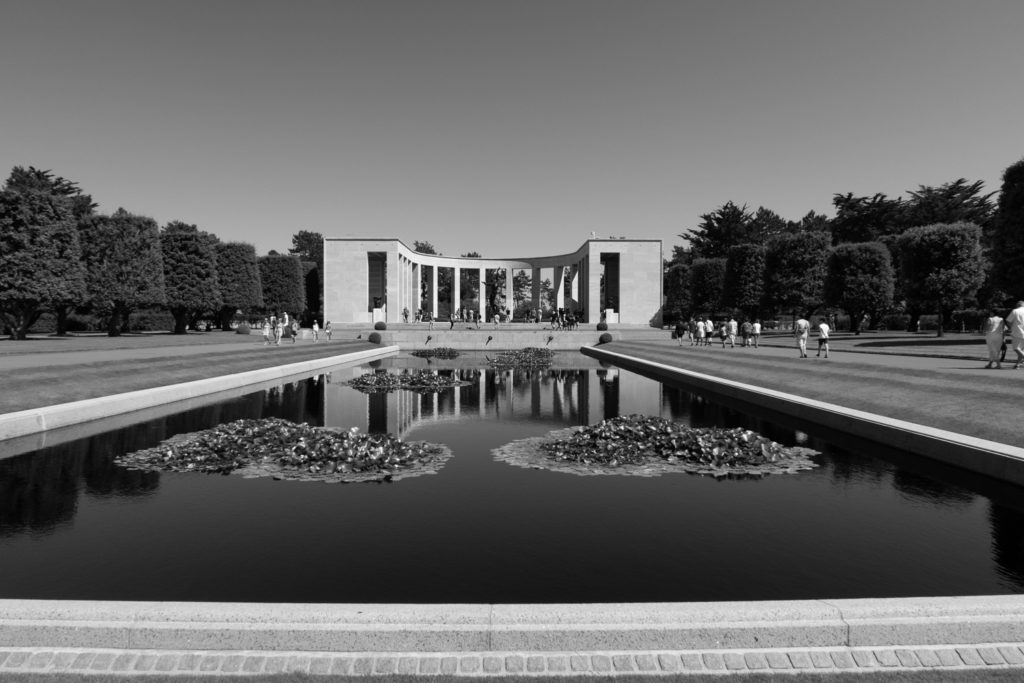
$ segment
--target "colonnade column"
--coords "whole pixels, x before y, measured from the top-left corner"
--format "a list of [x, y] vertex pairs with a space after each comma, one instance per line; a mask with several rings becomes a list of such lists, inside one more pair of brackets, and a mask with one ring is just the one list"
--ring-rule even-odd
[[560, 265], [555, 268], [554, 274], [555, 300], [555, 305], [556, 309], [562, 309], [565, 305], [565, 298], [564, 294], [565, 288], [565, 283], [564, 279], [565, 275], [565, 267]]
[[431, 301], [431, 317], [436, 320], [438, 313], [438, 266], [435, 265], [431, 267], [431, 283], [430, 287]]
[[456, 309], [461, 308], [461, 267], [453, 267], [453, 274], [452, 297], [450, 312], [452, 315]]
[[[511, 267], [506, 267], [506, 302], [505, 307], [514, 313], [514, 269]], [[510, 322], [511, 318], [512, 313], [510, 313]]]
[[574, 303], [574, 306], [579, 306], [579, 264], [572, 264], [570, 267], [570, 297]]
[[532, 280], [531, 303], [532, 310], [539, 310], [541, 307], [541, 269], [535, 266], [532, 270]]
[[478, 321], [485, 321], [486, 301], [486, 290], [485, 286], [486, 272], [486, 268], [480, 267], [478, 271]]
[[413, 306], [410, 308], [415, 320], [415, 314], [421, 307], [421, 301], [420, 296], [421, 292], [422, 272], [422, 266], [418, 263], [414, 263], [412, 270], [412, 278], [413, 282], [412, 289], [412, 296]]

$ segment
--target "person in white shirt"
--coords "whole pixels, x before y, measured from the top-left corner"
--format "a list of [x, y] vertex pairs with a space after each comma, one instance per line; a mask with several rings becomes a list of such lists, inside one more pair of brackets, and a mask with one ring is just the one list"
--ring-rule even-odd
[[810, 326], [810, 322], [804, 318], [800, 318], [794, 322], [794, 335], [797, 340], [798, 347], [800, 354], [800, 358], [807, 358], [806, 347]]
[[990, 315], [983, 323], [982, 331], [984, 335], [989, 356], [989, 361], [984, 369], [991, 369], [995, 363], [996, 369], [1001, 369], [1001, 357], [1002, 347], [1006, 325], [1004, 319], [996, 314], [994, 310], [989, 310]]
[[1024, 299], [1017, 302], [1015, 309], [1009, 313], [1005, 320], [1006, 327], [1008, 328], [1011, 336], [1013, 351], [1018, 355], [1013, 369], [1019, 369], [1024, 362]]
[[829, 356], [829, 336], [830, 328], [823, 316], [820, 320], [818, 327], [818, 350], [817, 357], [821, 357], [822, 349], [824, 349], [824, 356], [827, 360]]
[[733, 318], [731, 316], [727, 324], [727, 330], [729, 343], [731, 348], [735, 348], [735, 342], [738, 331], [738, 322]]
[[752, 328], [753, 345], [756, 349], [758, 346], [758, 341], [762, 330], [762, 326], [759, 319], [754, 321]]

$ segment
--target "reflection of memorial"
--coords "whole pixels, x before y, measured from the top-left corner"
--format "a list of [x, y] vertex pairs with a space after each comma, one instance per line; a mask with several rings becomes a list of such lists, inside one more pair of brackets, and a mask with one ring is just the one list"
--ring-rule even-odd
[[530, 369], [499, 370], [488, 368], [439, 369], [438, 374], [454, 374], [466, 384], [458, 388], [427, 394], [404, 391], [363, 395], [346, 386], [344, 382], [365, 373], [366, 368], [352, 368], [336, 374], [324, 389], [324, 426], [341, 428], [355, 427], [370, 432], [390, 432], [402, 436], [422, 424], [476, 416], [516, 420], [550, 421], [571, 425], [591, 424], [621, 413], [661, 414], [662, 386], [657, 382], [632, 373], [619, 373], [618, 369]]

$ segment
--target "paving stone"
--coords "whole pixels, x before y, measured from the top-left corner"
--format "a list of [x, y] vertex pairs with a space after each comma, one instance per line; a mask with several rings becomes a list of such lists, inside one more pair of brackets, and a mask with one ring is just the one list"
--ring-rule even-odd
[[613, 669], [617, 672], [630, 672], [635, 671], [635, 663], [632, 655], [614, 655], [612, 658], [612, 663]]
[[477, 673], [481, 667], [481, 658], [478, 656], [462, 656], [459, 661], [459, 673]]
[[[223, 659], [220, 671], [228, 673], [236, 673], [240, 671], [245, 659], [245, 655], [228, 655]], [[297, 670], [289, 668], [289, 672]]]
[[200, 672], [206, 672], [215, 671], [220, 667], [221, 657], [217, 655], [205, 655], [200, 662]]
[[725, 666], [728, 670], [746, 670], [746, 664], [744, 656], [739, 653], [730, 653], [732, 652], [723, 654], [723, 659]]
[[657, 662], [654, 656], [649, 654], [640, 654], [636, 656], [636, 663], [639, 671], [656, 671], [658, 668]]
[[814, 667], [809, 654], [803, 651], [789, 652], [789, 658], [794, 668], [799, 669], [808, 669]]
[[933, 650], [926, 648], [914, 649], [914, 653], [922, 666], [927, 667], [936, 667], [941, 665], [939, 658]]
[[288, 656], [271, 656], [273, 657], [268, 657], [264, 665], [264, 673], [273, 674], [281, 673], [283, 672], [288, 660]]
[[171, 654], [169, 653], [158, 656], [157, 660], [154, 666], [154, 670], [162, 672], [172, 671], [176, 667], [179, 656], [178, 654]]
[[0, 666], [4, 666], [4, 663], [11, 653], [8, 651], [0, 651]]
[[996, 649], [1008, 664], [1015, 665], [1024, 664], [1024, 656], [1018, 648], [1013, 646], [1001, 646]]
[[855, 664], [850, 652], [843, 650], [836, 651], [832, 651], [829, 653], [836, 668], [845, 669], [854, 668]]
[[699, 653], [683, 653], [680, 658], [684, 670], [691, 671], [699, 671], [705, 668], [703, 659]]
[[814, 668], [833, 668], [834, 664], [828, 652], [815, 650], [810, 652], [810, 658]]
[[11, 652], [7, 658], [6, 662], [4, 664], [5, 668], [20, 668], [27, 662], [30, 656], [28, 652], [20, 651], [15, 652]]
[[[590, 671], [590, 662], [589, 657], [577, 655], [570, 656], [570, 667], [574, 672], [583, 671]], [[509, 672], [513, 672], [512, 668], [507, 664]]]
[[986, 664], [975, 648], [965, 647], [960, 648], [956, 648], [956, 651], [965, 664], [973, 666], [980, 666]]
[[746, 667], [751, 670], [760, 670], [768, 668], [768, 663], [765, 654], [761, 653], [748, 653], [744, 655]]
[[710, 670], [725, 670], [725, 663], [721, 655], [717, 653], [705, 653], [702, 658], [704, 667]]
[[543, 656], [535, 655], [531, 655], [526, 658], [526, 668], [528, 672], [535, 673], [543, 672], [545, 663]]
[[437, 657], [421, 657], [419, 661], [419, 674], [432, 675], [440, 673], [440, 666], [441, 660]]
[[[266, 657], [261, 655], [250, 655], [245, 657], [242, 666], [242, 671], [246, 673], [261, 673], [266, 663]], [[328, 671], [324, 671], [321, 673], [325, 673]]]
[[108, 671], [113, 663], [116, 655], [110, 652], [101, 652], [96, 654], [89, 666], [89, 669], [95, 671]]
[[374, 671], [375, 674], [394, 674], [397, 667], [397, 659], [393, 657], [380, 657], [375, 660]]
[[[505, 668], [508, 673], [520, 673], [524, 671], [525, 665], [525, 658], [519, 655], [510, 655], [505, 657]], [[587, 658], [576, 656], [571, 659], [576, 660], [585, 661]], [[573, 670], [577, 670], [574, 661]]]
[[285, 666], [285, 672], [292, 673], [308, 673], [310, 664], [310, 657], [306, 656], [291, 656]]
[[987, 665], [1005, 665], [1007, 662], [1000, 654], [997, 648], [993, 647], [982, 647], [977, 649], [978, 653]]
[[356, 657], [352, 664], [352, 673], [355, 675], [367, 675], [372, 673], [374, 662], [372, 658], [366, 657]]
[[[397, 673], [405, 675], [416, 674], [418, 670], [419, 663], [417, 657], [401, 657], [398, 661]], [[332, 669], [332, 674], [336, 673]]]
[[52, 652], [37, 652], [30, 657], [27, 663], [27, 667], [31, 669], [41, 669], [49, 665], [54, 656]]
[[934, 651], [942, 666], [961, 666], [963, 662], [955, 650], [951, 648], [942, 648]]
[[680, 657], [676, 655], [660, 654], [657, 657], [658, 664], [661, 670], [668, 672], [675, 672], [679, 670], [680, 664]]
[[897, 658], [902, 666], [908, 668], [916, 668], [921, 666], [920, 662], [913, 651], [908, 649], [896, 649], [895, 652]]
[[[134, 665], [134, 671], [150, 671], [155, 665], [158, 656], [154, 654], [141, 654]], [[209, 670], [215, 670], [219, 667], [221, 658], [219, 657], [215, 657], [216, 665], [213, 669], [206, 669]]]
[[880, 665], [883, 667], [895, 667], [900, 666], [900, 661], [893, 650], [874, 650], [873, 652]]
[[769, 667], [773, 669], [787, 669], [792, 668], [792, 664], [786, 654], [781, 652], [770, 652], [766, 654], [766, 659]]
[[605, 655], [593, 655], [591, 658], [591, 665], [593, 670], [599, 672], [606, 672], [611, 671], [611, 658]]
[[485, 673], [493, 674], [502, 672], [502, 662], [501, 658], [494, 656], [484, 656], [482, 663], [482, 668]]
[[873, 652], [869, 650], [853, 650], [852, 653], [853, 658], [858, 667], [867, 668], [878, 667], [880, 665]]
[[452, 675], [457, 672], [458, 664], [458, 659], [455, 657], [442, 657], [440, 664], [440, 672], [446, 675]]
[[547, 671], [552, 672], [562, 673], [567, 671], [568, 667], [568, 660], [566, 656], [562, 655], [552, 655], [546, 657]]
[[196, 671], [199, 667], [202, 657], [201, 655], [194, 653], [187, 653], [182, 655], [178, 662], [177, 671]]
[[348, 675], [352, 667], [352, 659], [348, 657], [334, 657], [332, 660], [330, 674], [334, 676], [344, 675]]
[[[58, 671], [62, 671], [68, 668], [73, 662], [77, 656], [77, 653], [63, 651], [56, 654], [51, 664], [51, 668]], [[0, 664], [2, 664], [7, 653], [0, 653]], [[136, 655], [131, 654], [122, 656], [128, 656], [133, 663]], [[129, 663], [129, 667], [132, 665]]]

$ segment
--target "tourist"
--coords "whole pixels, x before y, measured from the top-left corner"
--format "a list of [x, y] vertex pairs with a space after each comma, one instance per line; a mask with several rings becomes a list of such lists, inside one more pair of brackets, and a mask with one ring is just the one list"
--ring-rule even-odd
[[752, 334], [753, 344], [754, 348], [758, 348], [758, 343], [762, 330], [762, 325], [759, 319], [756, 319], [752, 325]]
[[327, 320], [325, 323], [324, 332], [329, 342], [331, 340], [332, 332], [332, 328], [331, 321]]
[[795, 321], [793, 329], [800, 354], [800, 358], [807, 358], [806, 347], [810, 325], [810, 322], [803, 318], [801, 318]]
[[818, 327], [818, 348], [817, 357], [821, 357], [822, 349], [824, 349], [824, 357], [829, 359], [829, 337], [830, 327], [826, 321], [826, 318], [821, 317]]
[[677, 322], [675, 326], [673, 335], [677, 340], [679, 346], [682, 346], [683, 339], [686, 334], [686, 329], [683, 323], [681, 317]]
[[735, 342], [738, 331], [738, 325], [736, 320], [731, 316], [727, 324], [728, 330], [728, 337], [730, 344], [730, 348], [735, 348]]
[[1011, 337], [1012, 348], [1017, 356], [1013, 369], [1019, 369], [1024, 362], [1024, 299], [1017, 302], [1015, 309], [1009, 313], [1005, 320], [1006, 325], [1009, 330]]
[[262, 334], [265, 346], [270, 344], [271, 328], [270, 321], [265, 317], [262, 322]]
[[718, 333], [723, 349], [725, 348], [726, 342], [729, 336], [729, 327], [727, 321], [723, 320], [719, 326]]
[[750, 321], [745, 318], [741, 326], [742, 345], [745, 349], [750, 346], [750, 341], [752, 334], [752, 325]]
[[706, 329], [703, 320], [697, 320], [695, 323], [695, 345], [699, 347], [704, 346], [706, 337]]
[[402, 313], [402, 315], [404, 323], [408, 323], [409, 321], [409, 317], [410, 313], [408, 308], [404, 306]]
[[417, 308], [415, 316], [415, 322], [419, 324], [422, 320], [423, 316], [423, 312], [421, 308]]
[[1001, 317], [997, 315], [993, 309], [990, 309], [988, 318], [983, 322], [982, 331], [984, 335], [989, 357], [989, 361], [984, 369], [991, 369], [995, 363], [996, 369], [1001, 369], [1002, 354], [1005, 353], [1004, 338], [1006, 327], [1006, 321]]
[[318, 341], [319, 328], [317, 320], [314, 319], [312, 323], [312, 334], [314, 342]]
[[283, 319], [278, 318], [275, 330], [275, 345], [279, 346], [284, 333], [284, 324]]
[[450, 312], [449, 315], [450, 328], [448, 329], [453, 330], [456, 319], [456, 313], [454, 312]]
[[291, 333], [293, 344], [295, 343], [299, 333], [299, 324], [298, 320], [293, 320], [291, 326]]

